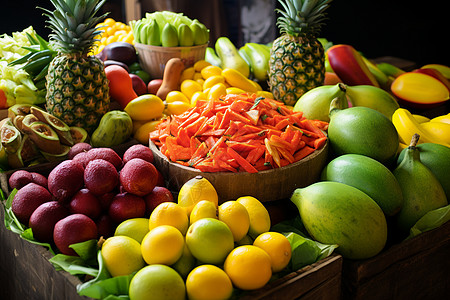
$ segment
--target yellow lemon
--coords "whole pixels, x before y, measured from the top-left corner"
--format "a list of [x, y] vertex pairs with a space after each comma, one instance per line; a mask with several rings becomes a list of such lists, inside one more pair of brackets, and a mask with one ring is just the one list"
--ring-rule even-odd
[[249, 216], [250, 220], [249, 231], [249, 235], [254, 238], [255, 238], [262, 233], [266, 232], [270, 230], [271, 224], [270, 216], [267, 210], [261, 202], [257, 199], [251, 196], [244, 196], [237, 199], [236, 201], [242, 204], [247, 209]]
[[204, 263], [211, 264], [222, 264], [228, 254], [234, 247], [234, 242], [232, 232], [225, 223], [214, 218], [203, 218], [190, 225], [190, 226], [186, 235], [186, 243], [190, 251], [195, 258]]
[[145, 266], [145, 263], [142, 256], [140, 244], [133, 238], [126, 236], [114, 236], [109, 238], [102, 244], [101, 252], [106, 268], [112, 277], [127, 275], [137, 271]]
[[165, 108], [163, 101], [158, 96], [150, 94], [144, 94], [132, 100], [128, 103], [124, 109], [124, 111], [128, 113], [132, 119], [138, 121], [143, 120], [147, 120], [156, 119], [161, 117]]
[[190, 99], [194, 93], [198, 91], [202, 91], [202, 86], [197, 82], [191, 79], [186, 79], [188, 80], [185, 80], [181, 83], [180, 88], [181, 92], [187, 96]]
[[227, 257], [224, 263], [224, 269], [234, 285], [238, 288], [244, 290], [252, 290], [261, 288], [268, 283], [272, 275], [271, 262], [270, 256], [262, 249], [252, 245], [245, 245], [243, 246], [239, 246], [232, 250]]
[[163, 202], [156, 207], [152, 212], [150, 216], [148, 225], [150, 230], [157, 227], [161, 225], [170, 225], [176, 228], [184, 235], [185, 235], [189, 225], [188, 215], [186, 214], [186, 210], [181, 206], [176, 203], [172, 202]]
[[188, 298], [191, 300], [223, 300], [228, 299], [231, 297], [233, 289], [232, 283], [230, 279], [223, 269], [213, 265], [206, 264], [197, 267], [190, 272], [185, 282]]
[[194, 268], [196, 264], [196, 260], [189, 250], [189, 249], [186, 244], [185, 244], [182, 255], [171, 267], [173, 268], [185, 279], [193, 268]]
[[201, 176], [197, 176], [190, 179], [181, 186], [178, 196], [178, 204], [186, 209], [189, 216], [195, 204], [202, 200], [212, 201], [218, 208], [218, 196], [217, 192], [212, 184], [205, 178]]
[[169, 225], [161, 225], [149, 231], [142, 240], [141, 247], [142, 256], [147, 264], [159, 264], [172, 265], [182, 256], [184, 247], [184, 238], [180, 231], [174, 227]]
[[260, 235], [254, 240], [253, 245], [258, 247], [262, 249], [268, 253], [271, 258], [272, 272], [278, 272], [282, 270], [289, 264], [291, 257], [291, 246], [289, 241], [283, 234], [276, 232], [267, 232]]
[[149, 219], [145, 218], [133, 218], [124, 221], [117, 226], [114, 235], [117, 236], [126, 236], [130, 237], [134, 239], [138, 242], [141, 243], [142, 240], [144, 236], [148, 233], [149, 229]]
[[186, 297], [185, 283], [179, 274], [173, 269], [165, 265], [157, 264], [146, 266], [137, 272], [132, 279], [129, 286], [129, 296], [130, 300], [184, 300]]
[[237, 242], [244, 238], [247, 234], [249, 229], [250, 221], [249, 214], [245, 206], [238, 202], [233, 200], [229, 200], [221, 204], [218, 209], [218, 219], [224, 222], [229, 227], [233, 234], [234, 241]]
[[213, 202], [205, 200], [201, 200], [194, 206], [192, 210], [189, 219], [191, 225], [200, 219], [205, 218], [217, 218], [217, 208]]

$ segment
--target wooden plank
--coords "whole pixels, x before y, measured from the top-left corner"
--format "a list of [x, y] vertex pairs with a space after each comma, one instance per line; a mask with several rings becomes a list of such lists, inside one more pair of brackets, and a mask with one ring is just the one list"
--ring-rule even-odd
[[450, 261], [448, 257], [450, 250], [450, 221], [440, 227], [393, 246], [373, 258], [362, 261], [352, 261], [344, 259], [343, 268], [343, 293], [345, 299], [436, 299], [450, 294]]

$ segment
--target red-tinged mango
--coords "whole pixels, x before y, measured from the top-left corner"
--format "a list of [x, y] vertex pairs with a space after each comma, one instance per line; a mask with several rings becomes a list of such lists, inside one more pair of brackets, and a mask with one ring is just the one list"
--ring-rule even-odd
[[433, 77], [442, 82], [447, 88], [450, 92], [450, 80], [443, 76], [441, 72], [436, 69], [428, 68], [421, 68], [413, 71], [413, 72], [425, 74]]
[[449, 91], [445, 85], [440, 81], [433, 77], [428, 75], [416, 72], [407, 72], [397, 77], [392, 83], [391, 88], [392, 93], [397, 97], [399, 101], [412, 107], [421, 108], [428, 108], [437, 106], [448, 100], [449, 100]]
[[440, 73], [448, 79], [450, 80], [450, 67], [444, 65], [438, 64], [428, 64], [421, 67], [422, 68], [430, 68], [438, 70]]
[[350, 45], [339, 44], [331, 47], [327, 50], [327, 54], [330, 65], [333, 70], [344, 83], [351, 86], [356, 85], [370, 85], [379, 87], [379, 83], [375, 77], [370, 71], [361, 55]]

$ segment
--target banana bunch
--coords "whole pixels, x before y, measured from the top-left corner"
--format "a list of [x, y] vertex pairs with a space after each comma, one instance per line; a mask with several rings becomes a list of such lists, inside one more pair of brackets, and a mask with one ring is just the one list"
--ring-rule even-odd
[[192, 20], [181, 13], [176, 13], [168, 11], [159, 11], [151, 13], [147, 13], [145, 17], [139, 20], [129, 21], [134, 38], [137, 43], [155, 46], [172, 47], [186, 47], [206, 44], [209, 40], [209, 31], [204, 24], [200, 22], [196, 19]]
[[392, 116], [392, 121], [399, 135], [400, 144], [400, 148], [406, 148], [411, 140], [412, 136], [416, 133], [420, 135], [419, 143], [435, 143], [450, 147], [450, 114], [440, 116], [430, 120], [422, 116], [413, 114], [405, 108], [398, 108]]

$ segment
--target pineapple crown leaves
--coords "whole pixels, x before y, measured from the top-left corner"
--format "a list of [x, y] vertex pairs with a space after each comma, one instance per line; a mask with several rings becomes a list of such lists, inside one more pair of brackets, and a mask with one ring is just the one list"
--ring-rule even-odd
[[279, 0], [279, 3], [282, 5], [283, 9], [276, 9], [276, 11], [282, 15], [277, 20], [277, 25], [280, 29], [280, 33], [286, 33], [297, 37], [301, 33], [305, 33], [318, 34], [326, 18], [325, 11], [329, 6], [329, 5], [332, 0]]
[[51, 41], [54, 43], [58, 51], [65, 53], [80, 53], [85, 54], [89, 53], [94, 44], [98, 40], [94, 37], [103, 33], [95, 26], [109, 14], [107, 13], [97, 17], [95, 16], [106, 1], [107, 0], [50, 0], [56, 10], [51, 11], [44, 8], [40, 8], [45, 11], [44, 15], [48, 18], [47, 22], [52, 32], [49, 36]]

